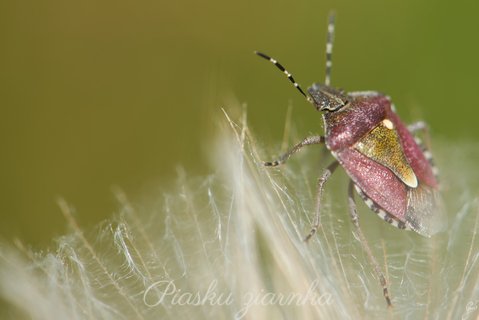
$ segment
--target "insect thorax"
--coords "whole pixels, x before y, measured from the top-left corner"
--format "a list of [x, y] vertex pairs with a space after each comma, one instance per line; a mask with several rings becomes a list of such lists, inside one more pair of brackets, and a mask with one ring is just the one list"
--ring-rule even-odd
[[374, 95], [347, 95], [343, 94], [338, 99], [348, 102], [345, 105], [334, 111], [327, 111], [323, 113], [323, 117], [326, 134], [326, 142], [330, 150], [334, 151], [346, 148], [351, 147], [386, 118], [386, 114], [391, 113], [391, 103], [388, 97], [380, 94]]

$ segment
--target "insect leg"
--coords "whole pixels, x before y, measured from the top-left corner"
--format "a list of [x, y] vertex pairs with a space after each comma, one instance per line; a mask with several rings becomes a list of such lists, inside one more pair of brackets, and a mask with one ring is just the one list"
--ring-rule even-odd
[[298, 143], [286, 153], [279, 157], [280, 158], [271, 162], [264, 162], [265, 167], [266, 166], [277, 166], [284, 163], [289, 157], [298, 151], [303, 147], [309, 145], [325, 143], [325, 138], [322, 136], [311, 136], [304, 139], [300, 142]]
[[431, 142], [429, 130], [427, 123], [422, 121], [418, 121], [411, 124], [407, 127], [410, 132], [414, 134], [419, 131], [423, 132], [424, 144], [417, 136], [415, 139], [416, 143], [420, 146], [425, 157], [429, 162], [433, 170], [433, 172], [437, 180], [439, 180], [438, 174], [438, 170], [434, 162], [433, 157], [431, 151]]
[[423, 143], [419, 140], [421, 139], [416, 138], [416, 143], [421, 146], [425, 149], [430, 149], [430, 141], [429, 128], [426, 122], [422, 121], [417, 121], [407, 126], [408, 130], [413, 134], [417, 133], [417, 132], [421, 131], [425, 140], [425, 147], [423, 147]]
[[349, 210], [353, 223], [356, 228], [356, 233], [359, 238], [361, 245], [366, 253], [375, 272], [380, 281], [380, 283], [383, 289], [383, 294], [386, 300], [388, 307], [393, 307], [389, 296], [387, 284], [386, 280], [383, 274], [377, 261], [374, 256], [364, 235], [360, 227], [359, 223], [359, 219], [356, 208], [356, 204], [354, 198], [354, 184], [352, 180], [349, 182], [348, 194]]
[[321, 197], [322, 196], [323, 188], [324, 183], [326, 182], [338, 166], [340, 162], [335, 161], [329, 165], [325, 170], [322, 175], [318, 180], [317, 186], [316, 205], [316, 212], [310, 233], [304, 238], [305, 243], [316, 233], [319, 228], [320, 224]]
[[417, 131], [421, 131], [428, 132], [428, 124], [423, 121], [418, 121], [411, 124], [407, 127], [410, 132], [412, 133], [416, 133]]

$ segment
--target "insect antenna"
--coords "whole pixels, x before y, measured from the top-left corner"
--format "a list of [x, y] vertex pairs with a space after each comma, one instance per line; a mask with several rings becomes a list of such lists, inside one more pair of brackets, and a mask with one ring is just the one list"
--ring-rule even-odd
[[276, 60], [263, 53], [256, 51], [255, 50], [255, 54], [265, 59], [270, 61], [272, 63], [280, 70], [285, 74], [290, 81], [296, 88], [304, 97], [308, 98], [307, 96], [300, 86], [294, 79], [291, 73], [290, 73]]
[[334, 40], [335, 24], [335, 14], [336, 13], [332, 12], [329, 14], [328, 29], [327, 37], [326, 50], [326, 67], [325, 84], [326, 86], [330, 86], [331, 78], [332, 58], [333, 44]]

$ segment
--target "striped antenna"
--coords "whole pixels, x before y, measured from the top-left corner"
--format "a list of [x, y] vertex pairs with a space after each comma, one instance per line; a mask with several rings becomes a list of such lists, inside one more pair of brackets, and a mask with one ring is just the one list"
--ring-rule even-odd
[[328, 27], [327, 39], [326, 48], [326, 67], [325, 84], [326, 86], [330, 86], [331, 78], [332, 58], [333, 44], [334, 40], [335, 22], [335, 13], [331, 12], [329, 16]]
[[263, 53], [256, 51], [255, 50], [255, 54], [265, 59], [270, 61], [272, 63], [280, 70], [285, 74], [290, 81], [298, 90], [303, 96], [307, 98], [306, 94], [304, 92], [300, 86], [294, 79], [292, 75], [276, 60]]

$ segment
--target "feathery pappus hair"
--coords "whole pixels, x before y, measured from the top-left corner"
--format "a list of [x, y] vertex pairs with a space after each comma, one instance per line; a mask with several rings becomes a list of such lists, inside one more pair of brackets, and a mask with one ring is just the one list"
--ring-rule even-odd
[[3, 305], [0, 317], [6, 319], [302, 319], [414, 318], [475, 319], [479, 309], [479, 244], [478, 227], [479, 207], [477, 199], [477, 173], [465, 171], [474, 168], [478, 147], [471, 145], [453, 145], [446, 143], [434, 145], [439, 165], [448, 161], [442, 176], [445, 183], [445, 200], [450, 221], [447, 231], [429, 239], [393, 228], [379, 219], [363, 205], [359, 206], [363, 230], [386, 275], [394, 308], [388, 309], [374, 273], [354, 234], [347, 210], [344, 184], [333, 185], [325, 195], [321, 230], [307, 243], [301, 241], [311, 225], [314, 197], [315, 170], [300, 162], [313, 155], [302, 155], [290, 165], [273, 169], [264, 167], [261, 161], [272, 157], [268, 149], [261, 147], [247, 125], [245, 111], [234, 118], [225, 112], [211, 155], [216, 171], [205, 177], [189, 177], [184, 170], [179, 170], [177, 182], [168, 193], [158, 194], [149, 202], [132, 201], [119, 189], [115, 191], [120, 211], [109, 220], [91, 230], [83, 230], [76, 222], [72, 206], [64, 200], [58, 201], [71, 229], [70, 233], [57, 239], [49, 252], [34, 252], [19, 244], [15, 247], [5, 242], [0, 246], [0, 300]]

